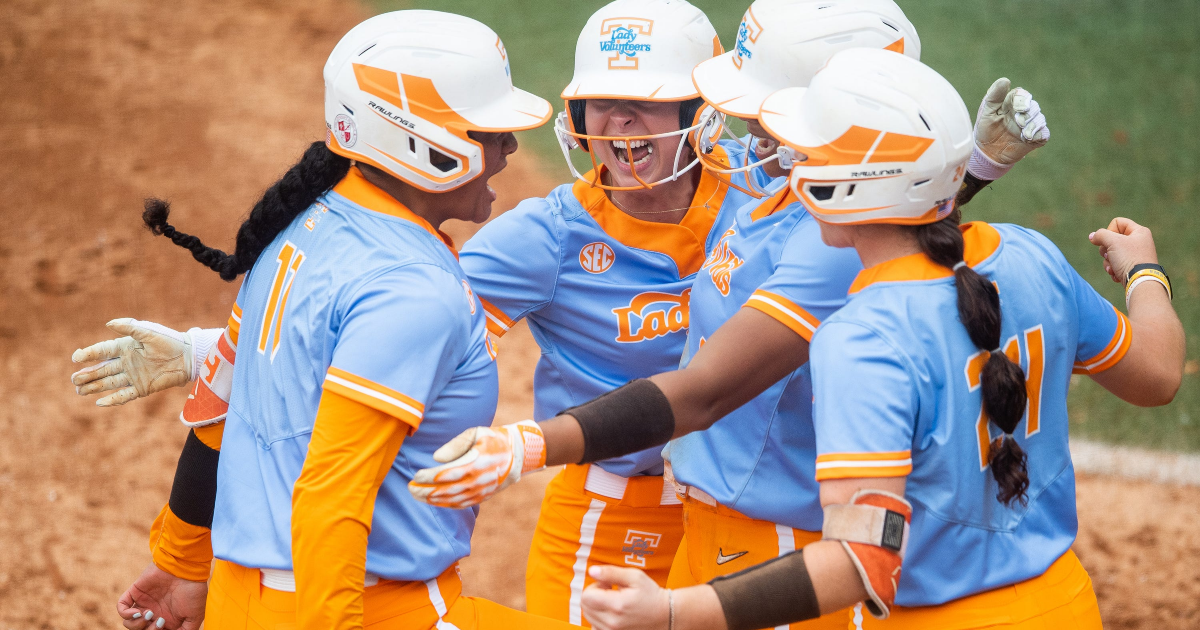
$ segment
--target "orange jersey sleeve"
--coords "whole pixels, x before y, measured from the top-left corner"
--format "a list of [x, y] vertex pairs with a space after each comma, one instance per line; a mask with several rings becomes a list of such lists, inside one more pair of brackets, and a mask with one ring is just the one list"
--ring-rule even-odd
[[321, 630], [363, 628], [363, 597], [367, 543], [377, 493], [394, 461], [405, 438], [412, 429], [411, 425], [382, 411], [327, 389], [322, 395], [305, 463], [293, 491], [292, 536], [293, 567], [296, 581], [297, 626], [306, 630]]
[[[179, 578], [195, 581], [207, 581], [213, 556], [211, 544], [211, 529], [188, 523], [175, 514], [167, 503], [162, 509], [151, 527], [149, 542], [152, 560], [157, 567]], [[219, 451], [223, 435], [224, 422], [192, 429], [197, 438], [211, 449]]]

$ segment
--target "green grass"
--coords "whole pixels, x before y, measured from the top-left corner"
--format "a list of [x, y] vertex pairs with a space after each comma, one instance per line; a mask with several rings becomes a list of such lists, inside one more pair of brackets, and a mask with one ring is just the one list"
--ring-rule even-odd
[[[1194, 367], [1200, 355], [1200, 223], [1196, 207], [1200, 197], [1200, 8], [1198, 0], [899, 0], [922, 36], [923, 60], [954, 82], [972, 112], [994, 78], [1004, 75], [1033, 92], [1050, 119], [1052, 141], [975, 200], [967, 214], [972, 218], [1029, 225], [1052, 237], [1079, 271], [1117, 306], [1124, 308], [1122, 288], [1109, 280], [1085, 235], [1120, 214], [1149, 226], [1155, 232], [1159, 254], [1176, 287], [1175, 304], [1189, 334], [1188, 357]], [[506, 42], [516, 83], [560, 105], [559, 93], [570, 79], [575, 40], [587, 17], [605, 2], [594, 0], [375, 0], [379, 9], [434, 8], [470, 15], [492, 26]], [[1071, 397], [1071, 422], [1075, 434], [1115, 442], [1181, 450], [1200, 450], [1200, 372], [1187, 375], [1175, 402], [1163, 408], [1141, 409], [1122, 403], [1086, 378], [1078, 378]], [[742, 2], [698, 0], [728, 48], [745, 7]], [[522, 134], [524, 146], [543, 155], [565, 182], [566, 173], [549, 127]]]

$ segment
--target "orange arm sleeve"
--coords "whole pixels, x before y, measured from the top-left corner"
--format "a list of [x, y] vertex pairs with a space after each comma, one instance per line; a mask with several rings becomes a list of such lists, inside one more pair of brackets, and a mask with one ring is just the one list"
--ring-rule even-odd
[[[187, 523], [173, 512], [168, 504], [163, 507], [151, 528], [149, 543], [153, 562], [159, 568], [175, 577], [195, 581], [208, 581], [213, 555], [209, 528]], [[196, 428], [192, 430], [207, 447], [220, 451], [224, 425], [220, 423]]]
[[393, 463], [405, 438], [415, 427], [397, 418], [325, 389], [321, 399], [305, 463], [293, 490], [292, 539], [293, 567], [296, 579], [297, 627], [303, 630], [361, 629], [363, 624], [363, 598], [367, 542], [377, 493]]

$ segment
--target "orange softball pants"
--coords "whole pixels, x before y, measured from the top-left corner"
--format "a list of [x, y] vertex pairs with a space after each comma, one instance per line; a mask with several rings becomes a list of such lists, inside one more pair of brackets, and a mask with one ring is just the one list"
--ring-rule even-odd
[[589, 627], [582, 614], [581, 599], [583, 590], [594, 581], [587, 574], [587, 568], [597, 565], [614, 565], [640, 568], [661, 585], [665, 585], [672, 561], [683, 534], [682, 509], [671, 484], [664, 485], [662, 476], [621, 477], [589, 465], [569, 465], [551, 481], [544, 497], [529, 556], [526, 575], [526, 608], [530, 613]]
[[887, 620], [880, 621], [872, 617], [858, 606], [851, 613], [850, 630], [1079, 630], [1102, 630], [1102, 625], [1097, 602], [1090, 578], [1073, 551], [1068, 551], [1039, 576], [1013, 585], [998, 588], [937, 606], [907, 608], [896, 606]]
[[[811, 532], [752, 518], [719, 504], [705, 493], [695, 488], [688, 488], [683, 499], [684, 536], [672, 566], [667, 584], [668, 588], [681, 588], [705, 583], [716, 577], [737, 572], [803, 547], [821, 539], [821, 532]], [[847, 611], [837, 611], [812, 620], [777, 627], [777, 630], [844, 630], [847, 622]]]
[[[425, 582], [385, 581], [364, 590], [364, 629], [369, 630], [505, 630], [516, 628], [539, 630], [569, 630], [568, 624], [508, 608], [487, 600], [461, 596], [461, 584], [455, 566], [436, 578]], [[207, 630], [292, 630], [295, 626], [295, 593], [277, 590], [261, 585], [261, 571], [216, 559], [209, 587], [205, 625]]]

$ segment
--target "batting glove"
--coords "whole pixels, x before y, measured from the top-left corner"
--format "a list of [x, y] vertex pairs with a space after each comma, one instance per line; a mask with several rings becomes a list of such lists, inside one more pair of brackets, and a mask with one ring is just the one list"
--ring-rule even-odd
[[1050, 137], [1050, 130], [1037, 102], [1028, 91], [1022, 88], [1010, 89], [1012, 83], [1006, 78], [1000, 78], [993, 83], [979, 107], [974, 129], [975, 148], [968, 165], [968, 171], [981, 180], [995, 180], [1000, 178], [1016, 163], [1032, 151], [1046, 144]]
[[530, 419], [496, 428], [480, 427], [468, 429], [436, 451], [432, 457], [443, 465], [418, 471], [408, 486], [414, 498], [438, 507], [463, 508], [479, 504], [500, 490], [518, 481], [522, 475], [545, 468], [545, 438], [537, 424]]
[[183, 385], [194, 379], [198, 362], [202, 362], [209, 349], [221, 333], [221, 329], [205, 330], [194, 328], [186, 332], [180, 332], [153, 322], [122, 318], [107, 322], [108, 329], [126, 336], [92, 345], [75, 351], [71, 361], [78, 363], [101, 361], [76, 372], [70, 377], [79, 395], [88, 395], [117, 390], [99, 399], [96, 404], [103, 407], [120, 405], [165, 389]]

